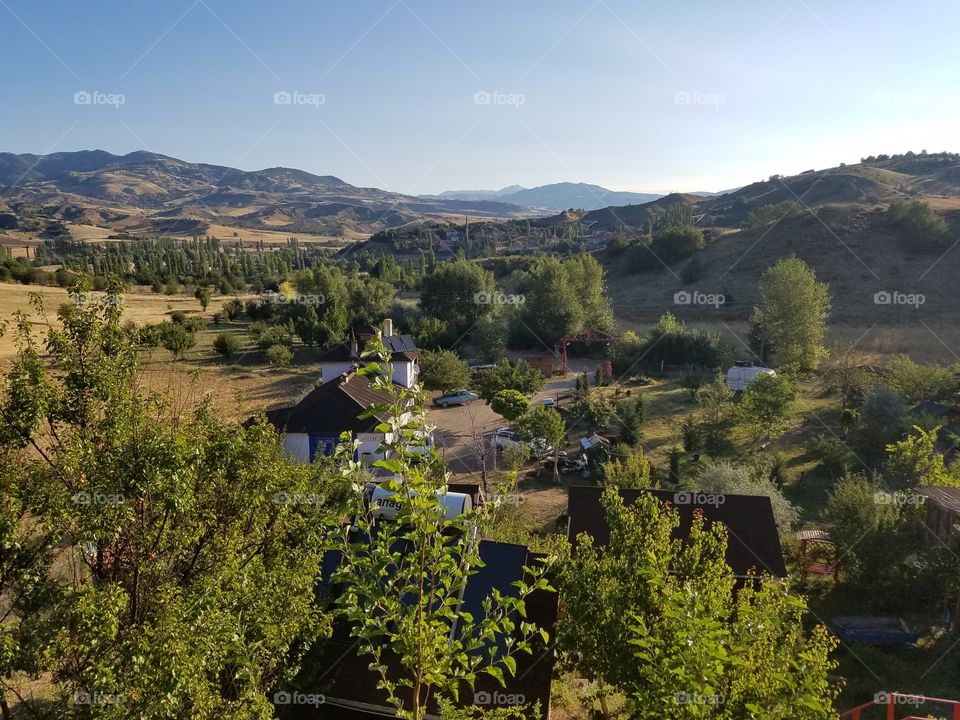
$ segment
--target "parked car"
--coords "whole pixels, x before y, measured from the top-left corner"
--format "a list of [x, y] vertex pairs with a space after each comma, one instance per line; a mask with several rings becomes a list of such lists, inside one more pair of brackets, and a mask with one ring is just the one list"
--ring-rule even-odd
[[556, 408], [557, 404], [555, 399], [551, 397], [546, 397], [541, 400], [542, 406], [552, 408]]
[[441, 408], [445, 408], [454, 405], [463, 405], [468, 404], [478, 399], [478, 395], [465, 389], [460, 389], [445, 393], [434, 399], [434, 404]]
[[726, 383], [730, 388], [736, 391], [740, 391], [744, 390], [749, 382], [759, 375], [763, 374], [770, 375], [776, 375], [774, 370], [760, 366], [755, 365], [748, 361], [738, 361], [727, 371]]
[[[506, 427], [496, 430], [493, 436], [493, 442], [498, 452], [503, 451], [505, 448], [520, 444], [524, 442], [513, 428]], [[542, 438], [535, 438], [529, 442], [532, 458], [543, 459], [552, 456], [555, 450]], [[560, 456], [563, 457], [567, 454], [560, 450]]]

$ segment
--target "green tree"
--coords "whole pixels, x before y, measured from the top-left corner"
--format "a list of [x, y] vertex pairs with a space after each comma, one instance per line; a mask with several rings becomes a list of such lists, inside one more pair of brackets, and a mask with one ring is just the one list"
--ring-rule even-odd
[[241, 346], [239, 338], [233, 333], [222, 332], [217, 335], [213, 342], [213, 347], [216, 352], [228, 360], [232, 359], [237, 353]]
[[531, 367], [521, 360], [512, 362], [505, 357], [494, 367], [484, 371], [478, 378], [477, 383], [479, 395], [489, 404], [492, 400], [494, 395], [501, 390], [512, 389], [528, 395], [538, 392], [544, 388], [545, 379], [540, 371]]
[[860, 414], [860, 422], [855, 432], [858, 446], [871, 458], [881, 457], [886, 447], [900, 437], [905, 429], [906, 410], [898, 395], [885, 386], [877, 386], [865, 397]]
[[615, 416], [616, 408], [600, 391], [595, 388], [588, 391], [573, 401], [570, 407], [572, 415], [584, 420], [589, 432], [594, 432], [605, 427]]
[[[544, 442], [554, 450], [554, 477], [559, 478], [559, 452], [565, 438], [565, 426], [562, 416], [553, 408], [541, 406], [532, 409], [516, 422], [516, 429], [521, 438], [528, 442]], [[540, 459], [538, 455], [538, 464]]]
[[786, 421], [790, 415], [792, 406], [799, 392], [794, 381], [784, 373], [774, 375], [761, 373], [756, 376], [746, 385], [738, 409], [738, 413], [743, 422], [752, 429], [757, 441], [774, 439], [782, 435], [786, 428]]
[[196, 344], [196, 339], [195, 334], [182, 324], [171, 322], [166, 322], [159, 325], [160, 335], [160, 344], [167, 350], [173, 354], [174, 358], [182, 358], [185, 352], [191, 348]]
[[727, 451], [731, 444], [728, 434], [736, 416], [736, 408], [733, 402], [734, 392], [727, 385], [723, 377], [719, 375], [711, 382], [698, 390], [697, 399], [700, 406], [697, 416], [696, 438], [710, 456], [717, 457]]
[[472, 343], [477, 349], [482, 359], [488, 363], [494, 363], [503, 359], [506, 353], [509, 330], [507, 323], [502, 317], [493, 316], [482, 318], [478, 321], [471, 334]]
[[888, 456], [883, 476], [888, 485], [897, 488], [907, 488], [919, 485], [932, 486], [958, 485], [957, 480], [948, 473], [944, 464], [944, 455], [934, 450], [939, 428], [928, 431], [914, 425], [913, 434], [900, 441], [886, 446]]
[[907, 356], [901, 354], [893, 357], [886, 363], [884, 383], [908, 403], [917, 403], [928, 400], [938, 400], [954, 397], [958, 388], [958, 382], [953, 369], [934, 363], [918, 364]]
[[614, 410], [614, 421], [619, 437], [620, 442], [635, 448], [643, 438], [642, 426], [644, 419], [644, 408], [642, 396], [635, 399], [621, 402], [616, 404]]
[[423, 720], [432, 698], [454, 699], [482, 673], [503, 681], [506, 673], [515, 674], [517, 654], [531, 653], [540, 641], [547, 643], [548, 635], [525, 620], [525, 603], [533, 592], [550, 590], [545, 577], [547, 565], [531, 571], [513, 594], [494, 594], [484, 599], [482, 615], [469, 615], [458, 602], [470, 578], [480, 568], [479, 547], [470, 528], [486, 525], [486, 506], [449, 519], [441, 499], [445, 489], [444, 473], [435, 454], [415, 461], [405, 444], [424, 427], [423, 395], [419, 388], [408, 390], [393, 383], [385, 372], [388, 354], [382, 344], [367, 346], [372, 360], [361, 372], [373, 379], [374, 388], [391, 397], [389, 402], [369, 409], [389, 418], [383, 426], [394, 429], [387, 450], [388, 458], [375, 463], [390, 473], [380, 487], [391, 492], [396, 513], [391, 521], [383, 521], [365, 495], [366, 472], [349, 461], [357, 445], [343, 442], [339, 449], [343, 477], [351, 482], [350, 513], [359, 532], [355, 534], [347, 524], [335, 536], [335, 545], [343, 559], [332, 580], [345, 588], [337, 600], [339, 611], [351, 625], [359, 654], [371, 658], [370, 667], [380, 675], [379, 685], [397, 711], [397, 716], [409, 720]]
[[266, 356], [270, 364], [275, 367], [287, 367], [291, 362], [293, 358], [293, 351], [287, 345], [281, 344], [275, 344], [266, 349]]
[[705, 242], [702, 230], [692, 225], [672, 225], [655, 235], [651, 247], [652, 251], [664, 262], [669, 263], [692, 255], [705, 247]]
[[502, 416], [510, 422], [514, 422], [526, 413], [530, 407], [530, 401], [524, 394], [516, 390], [511, 389], [507, 389], [496, 392], [492, 399], [490, 405], [494, 412]]
[[603, 465], [603, 485], [619, 488], [651, 488], [650, 464], [641, 449], [625, 457], [623, 460], [617, 459], [610, 460]]
[[780, 261], [766, 271], [760, 281], [760, 303], [755, 312], [756, 325], [782, 366], [793, 365], [802, 371], [812, 370], [817, 368], [826, 351], [822, 344], [823, 335], [831, 304], [827, 285], [817, 281], [814, 272], [808, 265], [798, 258], [789, 258]]
[[[290, 463], [274, 430], [261, 421], [246, 427], [224, 423], [209, 401], [193, 408], [172, 408], [159, 397], [145, 395], [138, 377], [136, 347], [120, 325], [120, 303], [62, 306], [42, 348], [38, 346], [24, 317], [19, 324], [18, 353], [6, 383], [0, 416], [4, 489], [11, 491], [14, 512], [27, 508], [32, 522], [19, 528], [28, 542], [59, 543], [56, 570], [46, 567], [43, 605], [27, 625], [5, 621], [0, 632], [0, 669], [27, 678], [42, 676], [52, 685], [41, 701], [24, 695], [26, 716], [72, 717], [92, 707], [75, 704], [76, 693], [99, 694], [116, 701], [95, 707], [96, 717], [166, 720], [188, 715], [198, 718], [271, 718], [274, 710], [267, 697], [276, 684], [296, 671], [302, 646], [325, 635], [330, 620], [314, 603], [314, 589], [320, 575], [325, 525], [336, 517], [327, 500], [333, 487], [317, 466]], [[279, 502], [277, 497], [316, 498], [313, 502]]]
[[897, 199], [892, 202], [886, 211], [884, 217], [887, 222], [908, 232], [912, 240], [918, 241], [921, 245], [934, 246], [943, 242], [948, 236], [948, 230], [945, 220], [933, 210], [929, 203], [920, 199], [910, 200]]
[[564, 598], [565, 611], [558, 626], [558, 642], [565, 663], [587, 677], [628, 696], [630, 717], [642, 720], [744, 719], [799, 718], [825, 720], [836, 715], [831, 706], [839, 688], [828, 679], [836, 664], [828, 656], [836, 643], [822, 626], [805, 632], [806, 605], [800, 598], [788, 596], [775, 580], [762, 577], [734, 592], [735, 579], [724, 561], [728, 534], [721, 524], [707, 526], [702, 517], [695, 518], [684, 543], [673, 539], [679, 523], [678, 514], [651, 495], [643, 494], [630, 509], [625, 507], [616, 490], [611, 488], [602, 496], [611, 532], [608, 547], [595, 547], [585, 535], [578, 539], [577, 551], [561, 550], [556, 583]]
[[782, 535], [787, 534], [796, 523], [799, 517], [799, 512], [785, 497], [782, 492], [770, 479], [758, 473], [757, 469], [723, 460], [705, 464], [701, 469], [695, 481], [686, 486], [691, 490], [700, 490], [712, 493], [764, 496], [770, 498], [776, 524]]
[[471, 378], [468, 366], [451, 350], [442, 350], [432, 351], [422, 351], [419, 359], [420, 377], [425, 387], [437, 390], [452, 390], [468, 387]]
[[195, 290], [194, 295], [204, 312], [206, 311], [211, 299], [211, 293], [209, 287], [205, 286], [198, 286]]
[[461, 258], [451, 262], [439, 263], [434, 270], [423, 279], [421, 289], [420, 308], [426, 315], [441, 318], [460, 333], [468, 331], [482, 317], [489, 313], [495, 290], [494, 275], [475, 263]]

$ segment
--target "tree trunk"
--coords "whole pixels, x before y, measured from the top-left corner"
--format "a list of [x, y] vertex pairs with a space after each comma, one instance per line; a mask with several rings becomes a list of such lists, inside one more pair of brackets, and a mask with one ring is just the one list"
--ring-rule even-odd
[[4, 696], [0, 694], [0, 713], [2, 713], [3, 720], [12, 720], [13, 717], [9, 707]]
[[605, 694], [600, 693], [598, 697], [602, 712], [605, 718], [609, 719], [611, 717], [606, 698]]

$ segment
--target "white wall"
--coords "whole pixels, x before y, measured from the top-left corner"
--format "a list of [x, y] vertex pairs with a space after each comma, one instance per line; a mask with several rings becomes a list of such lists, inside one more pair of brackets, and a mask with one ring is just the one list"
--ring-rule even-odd
[[393, 380], [399, 384], [407, 388], [411, 388], [418, 380], [418, 368], [417, 364], [411, 361], [406, 361], [402, 362], [393, 362]]
[[309, 438], [307, 434], [301, 433], [289, 433], [284, 435], [284, 450], [288, 457], [302, 463], [309, 463]]
[[331, 362], [321, 364], [321, 382], [325, 383], [334, 379], [353, 368], [354, 363], [350, 362]]

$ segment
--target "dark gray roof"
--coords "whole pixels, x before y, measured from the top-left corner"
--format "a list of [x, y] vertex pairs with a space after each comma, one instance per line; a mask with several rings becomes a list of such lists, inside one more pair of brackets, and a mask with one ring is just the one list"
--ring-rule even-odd
[[371, 432], [386, 418], [370, 417], [363, 419], [358, 418], [371, 405], [391, 402], [390, 395], [374, 390], [369, 380], [351, 370], [315, 388], [295, 405], [268, 411], [266, 415], [269, 422], [283, 432], [322, 435], [338, 435], [343, 432], [362, 433]]
[[960, 514], [960, 487], [944, 486], [916, 486], [913, 491], [930, 501], [952, 512]]
[[[678, 513], [680, 523], [675, 533], [678, 538], [688, 537], [695, 511], [700, 511], [708, 522], [721, 522], [728, 528], [729, 534], [726, 560], [736, 577], [743, 577], [752, 571], [759, 573], [765, 572], [783, 579], [787, 574], [779, 537], [774, 519], [771, 503], [769, 497], [724, 494], [723, 504], [697, 504], [696, 498], [704, 493], [678, 493], [662, 490], [622, 489], [620, 494], [626, 504], [631, 505], [644, 493], [652, 494], [665, 504], [669, 505]], [[599, 545], [607, 545], [611, 536], [601, 498], [603, 489], [593, 486], [570, 486], [568, 498], [568, 538], [572, 542], [582, 533], [588, 533]], [[677, 503], [678, 495], [686, 495], [692, 502]]]

